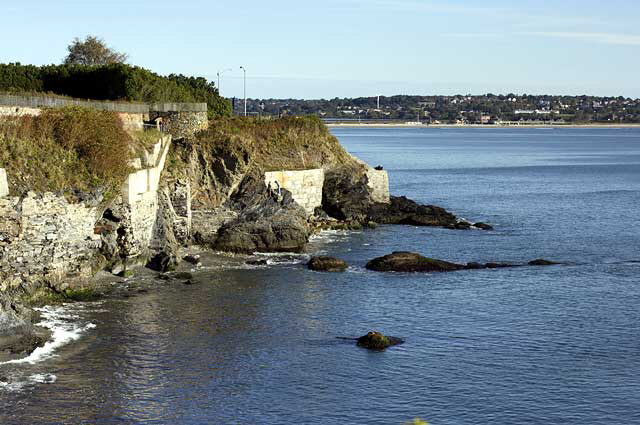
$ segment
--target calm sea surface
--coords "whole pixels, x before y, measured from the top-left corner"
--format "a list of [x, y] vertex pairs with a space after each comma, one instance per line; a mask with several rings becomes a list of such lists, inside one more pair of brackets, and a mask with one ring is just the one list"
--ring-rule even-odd
[[[496, 231], [463, 231], [386, 225], [372, 231], [326, 235], [313, 241], [308, 251], [344, 257], [351, 266], [344, 274], [320, 274], [304, 269], [305, 256], [270, 256], [270, 266], [246, 267], [242, 258], [228, 259], [207, 255], [202, 270], [195, 272], [195, 286], [156, 281], [157, 289], [125, 299], [46, 310], [47, 323], [59, 332], [60, 346], [32, 363], [0, 365], [0, 373], [13, 383], [0, 387], [0, 424], [65, 423], [109, 423], [400, 424], [419, 416], [433, 424], [640, 424], [640, 129], [336, 129], [332, 130], [350, 152], [389, 171], [393, 193], [442, 206], [467, 219], [494, 224]], [[525, 262], [540, 257], [568, 263], [560, 266], [467, 271], [442, 274], [381, 274], [364, 270], [365, 261], [395, 250], [409, 250], [445, 260]], [[336, 336], [356, 337], [374, 329], [406, 339], [406, 343], [383, 352], [368, 352]], [[132, 286], [151, 278], [141, 275], [129, 281]]]

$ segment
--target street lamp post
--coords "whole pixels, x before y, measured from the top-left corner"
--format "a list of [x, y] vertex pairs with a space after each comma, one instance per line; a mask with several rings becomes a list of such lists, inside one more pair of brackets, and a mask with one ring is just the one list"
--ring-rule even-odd
[[220, 96], [220, 77], [223, 73], [227, 71], [231, 71], [232, 69], [228, 68], [230, 69], [226, 69], [217, 72], [217, 83], [218, 93]]
[[246, 118], [247, 114], [247, 106], [246, 87], [246, 68], [243, 67], [245, 66], [240, 66], [240, 70], [241, 68], [243, 71], [244, 78], [243, 79], [243, 85], [244, 105], [244, 115]]

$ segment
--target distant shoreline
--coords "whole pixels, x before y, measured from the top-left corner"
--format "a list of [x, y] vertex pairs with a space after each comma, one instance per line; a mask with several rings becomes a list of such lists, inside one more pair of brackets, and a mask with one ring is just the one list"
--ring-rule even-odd
[[387, 124], [381, 123], [325, 123], [330, 128], [350, 127], [389, 128], [494, 128], [498, 129], [519, 128], [640, 128], [640, 124], [533, 124], [511, 125], [496, 125], [474, 124], [436, 124], [420, 125], [414, 124], [392, 123]]

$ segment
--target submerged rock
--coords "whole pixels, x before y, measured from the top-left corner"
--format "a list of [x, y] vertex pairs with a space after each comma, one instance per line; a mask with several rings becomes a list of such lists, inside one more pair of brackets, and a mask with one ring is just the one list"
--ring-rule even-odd
[[425, 257], [419, 254], [410, 252], [394, 252], [391, 254], [373, 259], [366, 264], [366, 268], [375, 271], [415, 272], [440, 272], [460, 270], [467, 268], [463, 265]]
[[479, 228], [479, 229], [488, 231], [493, 230], [494, 230], [493, 226], [490, 225], [482, 222], [478, 222], [473, 224], [473, 227]]
[[308, 268], [315, 271], [335, 272], [340, 271], [344, 271], [347, 267], [347, 263], [343, 260], [337, 258], [325, 256], [315, 256], [317, 257], [312, 257], [308, 263]]
[[200, 259], [200, 255], [194, 255], [190, 254], [183, 257], [183, 259], [184, 261], [194, 265], [196, 265], [200, 264], [201, 260]]
[[357, 345], [361, 347], [373, 350], [383, 350], [391, 346], [400, 344], [404, 342], [404, 340], [400, 338], [391, 336], [386, 336], [379, 332], [375, 331], [371, 331], [357, 339]]
[[176, 272], [171, 275], [174, 279], [181, 280], [189, 280], [193, 279], [193, 277], [192, 273], [188, 272]]
[[485, 264], [485, 268], [494, 269], [499, 268], [516, 267], [516, 265], [504, 263], [503, 263], [490, 262]]
[[561, 264], [556, 262], [555, 262], [544, 259], [537, 259], [529, 262], [528, 265], [533, 266], [541, 266], [556, 265]]

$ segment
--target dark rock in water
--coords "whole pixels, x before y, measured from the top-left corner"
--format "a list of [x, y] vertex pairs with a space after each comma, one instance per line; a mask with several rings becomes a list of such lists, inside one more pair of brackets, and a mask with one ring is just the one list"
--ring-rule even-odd
[[483, 269], [487, 267], [486, 266], [480, 263], [476, 262], [470, 262], [469, 264], [468, 262], [465, 268], [469, 270], [479, 269]]
[[165, 272], [174, 270], [177, 263], [175, 256], [169, 254], [163, 251], [161, 251], [154, 255], [151, 259], [147, 264], [146, 267], [152, 270], [160, 272]]
[[175, 272], [177, 273], [173, 273], [172, 276], [174, 279], [183, 280], [188, 280], [193, 279], [193, 277], [192, 273], [188, 272]]
[[9, 382], [9, 378], [6, 376], [0, 376], [0, 382], [4, 383], [8, 383]]
[[200, 255], [191, 255], [191, 254], [183, 257], [183, 259], [184, 261], [194, 265], [196, 265], [200, 264]]
[[121, 271], [117, 274], [118, 277], [127, 278], [133, 277], [136, 274], [131, 270], [126, 269]]
[[357, 339], [357, 345], [361, 347], [373, 350], [383, 350], [391, 346], [400, 344], [404, 342], [404, 340], [400, 338], [390, 336], [386, 336], [379, 332], [375, 331], [370, 331], [365, 335]]
[[489, 230], [494, 230], [493, 226], [490, 225], [482, 222], [476, 222], [478, 223], [474, 223], [473, 226], [482, 230], [491, 231]]
[[234, 200], [232, 206], [241, 212], [236, 219], [224, 225], [218, 230], [217, 239], [210, 244], [215, 250], [240, 253], [265, 252], [301, 252], [311, 233], [310, 227], [305, 210], [293, 201], [290, 193], [283, 189], [282, 199], [274, 197], [273, 193], [269, 192], [262, 181], [252, 178], [244, 182]]
[[394, 253], [373, 259], [366, 264], [366, 268], [375, 271], [415, 272], [442, 272], [466, 269], [464, 265], [444, 261], [425, 257], [417, 253], [405, 252], [394, 252]]
[[266, 259], [260, 259], [256, 260], [249, 260], [245, 262], [245, 264], [250, 265], [268, 265], [268, 260]]
[[557, 265], [561, 263], [559, 263], [543, 259], [537, 259], [529, 262], [528, 265], [535, 266], [540, 266]]
[[457, 222], [456, 217], [444, 209], [436, 206], [428, 205], [421, 205], [403, 196], [399, 197], [391, 196], [389, 204], [377, 203], [371, 206], [368, 216], [369, 220], [382, 224], [400, 224], [420, 226], [434, 226], [438, 227], [455, 226]]
[[372, 221], [368, 221], [367, 224], [367, 228], [372, 229], [376, 229], [378, 226], [378, 224]]
[[182, 282], [185, 285], [193, 285], [195, 282], [193, 280], [189, 279], [190, 280], [186, 280]]
[[0, 344], [0, 351], [6, 351], [14, 355], [30, 355], [36, 348], [44, 346], [47, 340], [43, 336], [29, 332], [25, 334], [17, 335], [13, 338], [8, 338]]
[[322, 208], [328, 215], [339, 220], [364, 222], [373, 203], [370, 189], [367, 184], [367, 177], [363, 170], [346, 167], [328, 172], [325, 176], [322, 199]]
[[308, 263], [308, 268], [315, 271], [335, 272], [340, 271], [344, 271], [347, 267], [347, 263], [343, 260], [337, 258], [325, 256], [315, 256], [317, 257], [312, 257]]

